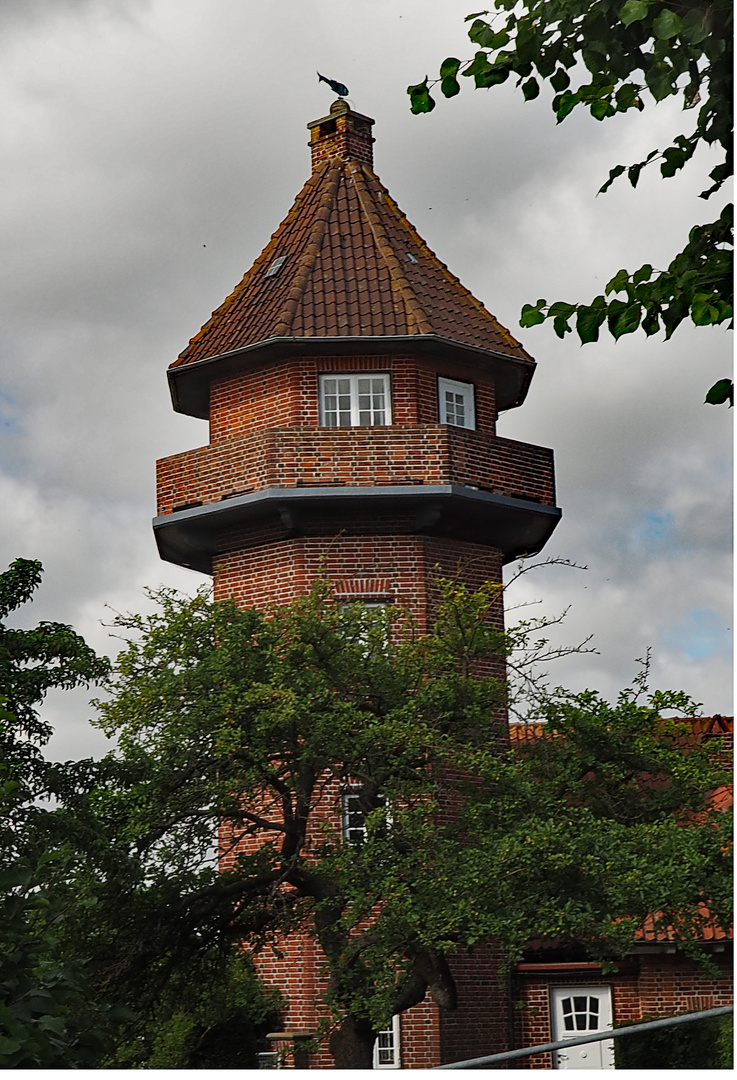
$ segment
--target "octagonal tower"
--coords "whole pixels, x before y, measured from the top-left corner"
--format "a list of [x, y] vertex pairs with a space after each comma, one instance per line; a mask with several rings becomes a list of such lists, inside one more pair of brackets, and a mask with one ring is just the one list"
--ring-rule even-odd
[[[168, 370], [174, 409], [210, 421], [209, 445], [158, 461], [155, 535], [162, 558], [213, 575], [215, 596], [262, 608], [306, 592], [319, 574], [327, 574], [339, 596], [407, 606], [422, 627], [431, 616], [432, 584], [438, 570], [474, 585], [500, 580], [504, 563], [540, 551], [557, 524], [552, 450], [496, 436], [497, 414], [523, 403], [536, 365], [523, 348], [427, 247], [373, 171], [372, 121], [338, 100], [327, 115], [310, 123], [312, 172], [288, 214], [245, 276]], [[505, 1049], [505, 1022], [492, 963], [479, 956], [474, 964], [456, 967], [462, 1006], [455, 1018], [443, 1019], [429, 1002], [403, 1015], [394, 1061], [409, 1069]], [[314, 1029], [319, 960], [304, 942], [287, 962], [302, 972], [301, 987], [289, 987], [291, 1031]], [[329, 1068], [330, 1058], [320, 1056], [312, 1064]], [[479, 1028], [486, 1025], [488, 1035], [479, 1049]], [[265, 975], [280, 983], [276, 964]]]

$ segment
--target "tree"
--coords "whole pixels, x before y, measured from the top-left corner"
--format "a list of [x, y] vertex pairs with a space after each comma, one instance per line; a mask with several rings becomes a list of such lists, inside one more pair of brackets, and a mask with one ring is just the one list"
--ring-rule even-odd
[[[150, 900], [140, 876], [135, 846], [116, 844], [115, 832], [84, 810], [90, 788], [126, 787], [130, 774], [119, 761], [50, 763], [42, 752], [52, 730], [38, 713], [47, 690], [99, 683], [110, 671], [109, 661], [96, 655], [68, 625], [45, 622], [30, 630], [7, 626], [0, 622], [0, 1064], [6, 1068], [145, 1067], [254, 1067], [258, 1028], [278, 1006], [278, 999], [261, 991], [250, 962], [238, 951], [197, 941], [190, 954], [180, 949], [176, 970], [167, 965], [165, 953], [159, 953], [155, 979], [126, 982], [112, 977], [111, 965], [101, 955], [107, 939], [122, 925], [133, 935], [135, 918], [151, 917]], [[19, 558], [0, 577], [0, 618], [4, 620], [30, 599], [41, 581], [41, 563]], [[154, 917], [165, 918], [164, 900], [160, 904]], [[156, 993], [146, 994], [147, 985], [156, 983]]]
[[[459, 75], [472, 79], [476, 88], [488, 88], [514, 78], [526, 101], [539, 97], [541, 80], [554, 90], [552, 104], [558, 123], [580, 106], [599, 121], [674, 96], [681, 99], [684, 111], [696, 110], [692, 131], [675, 136], [667, 148], [652, 150], [643, 161], [613, 167], [599, 194], [624, 174], [635, 188], [643, 169], [659, 162], [662, 177], [671, 178], [689, 162], [701, 145], [717, 148], [723, 156], [708, 175], [711, 182], [700, 195], [705, 200], [717, 192], [733, 173], [732, 67], [732, 5], [730, 0], [520, 0], [495, 0], [493, 10], [468, 15], [470, 39], [478, 48], [472, 60], [445, 59], [438, 78], [408, 87], [413, 113], [429, 112], [436, 106], [429, 89], [436, 84], [447, 98], [460, 93]], [[523, 306], [520, 325], [527, 328], [551, 318], [559, 338], [575, 328], [582, 343], [595, 342], [604, 323], [615, 340], [640, 328], [650, 337], [663, 328], [667, 340], [687, 317], [699, 327], [732, 321], [733, 293], [732, 276], [733, 210], [729, 203], [716, 220], [692, 227], [685, 247], [663, 271], [647, 263], [633, 272], [621, 269], [609, 280], [604, 293], [587, 304], [540, 300]], [[705, 400], [710, 404], [732, 403], [732, 383], [722, 378], [709, 391]]]
[[53, 687], [71, 688], [101, 679], [110, 668], [66, 625], [45, 622], [30, 631], [7, 626], [4, 619], [31, 598], [41, 579], [41, 563], [19, 558], [0, 577], [0, 702], [0, 1064], [13, 1068], [83, 1067], [92, 1065], [102, 1050], [105, 1009], [96, 1003], [84, 977], [83, 964], [66, 956], [61, 942], [67, 910], [56, 894], [56, 886], [70, 875], [76, 858], [74, 851], [52, 824], [54, 816], [40, 800], [56, 795], [53, 769], [41, 752], [51, 730], [37, 713], [47, 691]]
[[[79, 794], [73, 809], [77, 821], [94, 820], [107, 840], [81, 889], [96, 898], [86, 922], [99, 980], [110, 992], [123, 985], [151, 998], [184, 958], [241, 942], [252, 952], [278, 945], [289, 933], [308, 933], [318, 939], [329, 971], [327, 1002], [334, 1016], [331, 1045], [338, 1067], [371, 1067], [372, 1042], [391, 1016], [421, 1001], [428, 990], [442, 1008], [454, 1008], [456, 992], [447, 957], [489, 939], [500, 943], [510, 964], [533, 935], [590, 941], [590, 953], [610, 958], [626, 951], [637, 923], [654, 911], [691, 952], [705, 918], [701, 901], [708, 895], [712, 917], [727, 920], [725, 817], [711, 810], [708, 797], [721, 776], [702, 748], [682, 745], [688, 727], [660, 719], [662, 712], [689, 706], [682, 694], [646, 694], [643, 680], [610, 707], [596, 695], [552, 694], [546, 708], [556, 737], [539, 739], [520, 753], [507, 748], [503, 710], [507, 690], [497, 675], [509, 641], [499, 630], [500, 587], [490, 585], [476, 592], [442, 581], [433, 630], [420, 635], [404, 611], [338, 610], [324, 581], [310, 595], [266, 618], [253, 611], [163, 591], [155, 614], [117, 619], [130, 636], [100, 707], [102, 729], [118, 736], [118, 748], [102, 765], [99, 781]], [[339, 827], [341, 796], [349, 792], [360, 809], [362, 828], [347, 838]], [[218, 835], [222, 870], [218, 872], [212, 846]]]

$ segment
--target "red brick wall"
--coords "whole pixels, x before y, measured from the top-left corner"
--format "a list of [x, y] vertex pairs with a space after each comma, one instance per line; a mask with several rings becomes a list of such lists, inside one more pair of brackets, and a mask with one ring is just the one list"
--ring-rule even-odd
[[[515, 1000], [523, 1007], [515, 1010], [516, 1021], [515, 1038], [519, 1048], [547, 1043], [553, 1039], [550, 1009], [550, 989], [555, 986], [577, 987], [610, 985], [612, 989], [613, 1018], [615, 1026], [648, 1018], [671, 1016], [682, 1012], [702, 1010], [732, 1003], [731, 959], [725, 954], [716, 954], [714, 958], [722, 972], [721, 977], [712, 976], [699, 965], [677, 953], [654, 952], [638, 954], [628, 968], [612, 976], [603, 976], [599, 970], [540, 974], [528, 973], [517, 975]], [[551, 1054], [541, 1054], [522, 1059], [515, 1063], [516, 1067], [528, 1069], [551, 1069]]]
[[442, 376], [474, 384], [477, 429], [494, 436], [496, 421], [495, 389], [492, 375], [480, 369], [453, 362], [421, 360], [405, 354], [391, 356], [374, 356], [301, 357], [266, 365], [230, 376], [213, 379], [210, 392], [210, 441], [214, 444], [222, 439], [264, 428], [279, 428], [294, 425], [317, 426], [319, 422], [319, 375], [324, 373], [381, 371], [390, 373], [393, 422], [400, 425], [433, 424], [438, 423], [438, 400], [437, 377]]
[[[376, 594], [368, 588], [360, 595], [387, 598], [409, 609], [423, 627], [431, 600], [428, 592], [437, 574], [460, 578], [476, 588], [487, 580], [501, 581], [501, 552], [480, 545], [439, 538], [396, 534], [380, 535], [337, 535], [326, 541], [326, 537], [297, 537], [276, 542], [267, 535], [236, 534], [229, 538], [228, 550], [214, 558], [215, 599], [233, 598], [240, 606], [264, 609], [275, 603], [286, 603], [309, 590], [318, 577], [325, 576], [341, 589], [358, 579], [381, 579], [380, 590]], [[351, 590], [358, 595], [358, 585]]]

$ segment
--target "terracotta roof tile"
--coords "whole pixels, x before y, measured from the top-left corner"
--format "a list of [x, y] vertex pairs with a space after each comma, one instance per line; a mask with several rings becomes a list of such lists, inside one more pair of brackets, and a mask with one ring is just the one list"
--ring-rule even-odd
[[[276, 336], [366, 336], [434, 334], [516, 358], [530, 359], [524, 349], [472, 295], [425, 244], [368, 165], [357, 160], [331, 158], [319, 164], [298, 195], [295, 203], [249, 271], [171, 366], [181, 366], [229, 352]], [[275, 259], [286, 258], [278, 273], [266, 275]]]

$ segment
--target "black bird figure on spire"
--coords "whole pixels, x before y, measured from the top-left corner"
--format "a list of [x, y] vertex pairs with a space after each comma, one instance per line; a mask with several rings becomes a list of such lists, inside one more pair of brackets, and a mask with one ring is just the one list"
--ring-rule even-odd
[[349, 92], [348, 88], [343, 84], [337, 81], [325, 77], [318, 72], [318, 80], [327, 83], [333, 91], [341, 97], [345, 97], [348, 96]]

